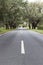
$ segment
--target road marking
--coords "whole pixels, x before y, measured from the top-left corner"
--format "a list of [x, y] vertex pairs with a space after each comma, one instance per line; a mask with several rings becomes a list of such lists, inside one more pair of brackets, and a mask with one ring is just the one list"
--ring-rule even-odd
[[24, 43], [23, 39], [21, 42], [21, 54], [25, 54]]

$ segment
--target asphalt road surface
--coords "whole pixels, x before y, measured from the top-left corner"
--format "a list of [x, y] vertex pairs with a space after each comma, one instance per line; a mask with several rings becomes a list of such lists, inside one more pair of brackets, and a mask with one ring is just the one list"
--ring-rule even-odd
[[43, 35], [32, 31], [31, 30], [27, 30], [23, 28], [19, 28], [15, 30], [7, 33], [0, 36], [0, 65], [43, 65]]

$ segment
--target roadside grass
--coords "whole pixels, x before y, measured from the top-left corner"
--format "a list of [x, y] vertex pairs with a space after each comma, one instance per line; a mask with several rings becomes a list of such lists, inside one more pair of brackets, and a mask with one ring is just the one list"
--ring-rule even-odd
[[37, 32], [41, 34], [43, 34], [43, 29], [29, 29], [29, 27], [25, 28], [28, 30], [31, 30]]
[[10, 30], [12, 29], [8, 29], [6, 30], [5, 28], [1, 27], [0, 30], [0, 34], [2, 34], [13, 30], [15, 29]]
[[32, 28], [33, 31], [43, 34], [43, 30], [33, 29]]
[[[0, 34], [2, 34], [13, 30], [15, 29], [8, 29], [6, 30], [5, 28], [1, 27], [0, 30]], [[26, 27], [26, 29], [30, 30], [43, 34], [43, 30], [33, 29], [29, 29], [29, 27]]]

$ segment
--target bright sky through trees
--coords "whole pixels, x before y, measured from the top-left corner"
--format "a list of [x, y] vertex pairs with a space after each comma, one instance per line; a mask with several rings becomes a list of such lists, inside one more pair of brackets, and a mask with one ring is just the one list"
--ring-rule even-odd
[[[28, 0], [26, 1], [33, 2], [43, 2], [43, 0]], [[25, 1], [27, 0], [23, 0]]]
[[34, 2], [38, 1], [43, 2], [43, 0], [27, 0], [30, 2]]

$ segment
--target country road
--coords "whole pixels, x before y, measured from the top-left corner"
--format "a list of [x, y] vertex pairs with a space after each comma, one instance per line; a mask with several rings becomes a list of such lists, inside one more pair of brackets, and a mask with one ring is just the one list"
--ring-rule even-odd
[[43, 65], [43, 35], [32, 31], [31, 30], [27, 30], [23, 28], [19, 28], [15, 30], [7, 33], [0, 36], [0, 65]]

